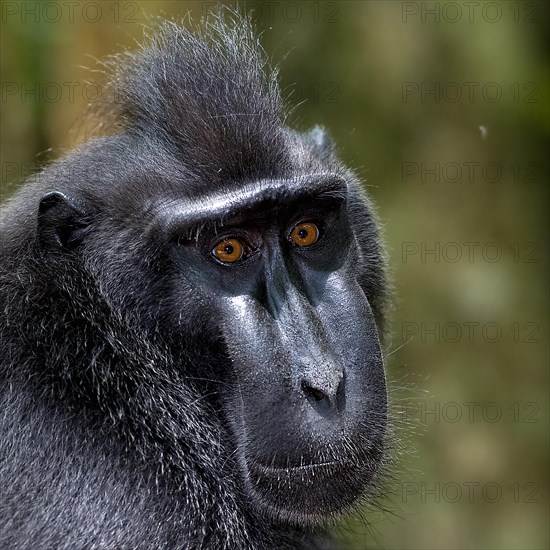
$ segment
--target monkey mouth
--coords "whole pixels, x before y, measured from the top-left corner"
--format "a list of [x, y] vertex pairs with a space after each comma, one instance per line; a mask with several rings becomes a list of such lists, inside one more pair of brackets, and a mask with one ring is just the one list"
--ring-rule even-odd
[[256, 505], [271, 517], [291, 523], [302, 524], [317, 524], [351, 507], [364, 492], [373, 480], [376, 470], [370, 463], [345, 460], [335, 460], [297, 465], [281, 466], [267, 465], [250, 458], [246, 463], [246, 484]]
[[274, 479], [292, 482], [300, 482], [301, 486], [313, 484], [315, 481], [315, 475], [324, 476], [328, 476], [335, 475], [341, 469], [346, 467], [347, 464], [335, 460], [331, 461], [307, 464], [282, 466], [266, 465], [256, 461], [251, 461], [247, 462], [250, 474], [254, 476], [259, 482], [264, 479]]

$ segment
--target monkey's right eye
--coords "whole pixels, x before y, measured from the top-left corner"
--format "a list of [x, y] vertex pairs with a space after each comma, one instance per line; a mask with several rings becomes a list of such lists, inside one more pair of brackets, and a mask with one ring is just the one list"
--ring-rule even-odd
[[234, 263], [242, 260], [245, 256], [246, 245], [236, 238], [224, 238], [213, 248], [212, 253], [215, 258], [224, 263]]

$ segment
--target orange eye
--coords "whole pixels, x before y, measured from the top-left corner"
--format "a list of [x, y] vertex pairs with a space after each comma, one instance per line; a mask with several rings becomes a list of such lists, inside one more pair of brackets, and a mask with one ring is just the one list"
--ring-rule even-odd
[[225, 263], [233, 263], [241, 260], [244, 254], [244, 246], [237, 238], [226, 238], [219, 242], [212, 251], [212, 254], [219, 260]]
[[313, 223], [307, 222], [297, 224], [290, 234], [290, 239], [292, 243], [298, 246], [303, 247], [307, 247], [312, 245], [317, 242], [319, 235], [319, 230], [317, 226]]

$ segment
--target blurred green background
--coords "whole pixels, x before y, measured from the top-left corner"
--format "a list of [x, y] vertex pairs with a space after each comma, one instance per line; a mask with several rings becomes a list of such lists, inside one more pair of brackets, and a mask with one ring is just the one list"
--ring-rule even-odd
[[[321, 123], [331, 132], [343, 157], [364, 179], [385, 227], [397, 297], [387, 361], [397, 442], [393, 479], [384, 488], [384, 499], [338, 529], [352, 549], [374, 548], [433, 549], [549, 549], [549, 289], [548, 285], [549, 127], [549, 2], [313, 2], [241, 2], [253, 15], [268, 54], [281, 66], [281, 82], [289, 104], [300, 104], [290, 119], [299, 130]], [[6, 2], [2, 3], [1, 64], [1, 195], [6, 198], [29, 173], [81, 140], [88, 130], [81, 114], [101, 90], [95, 59], [133, 46], [142, 35], [142, 25], [150, 16], [202, 16], [215, 2]]]

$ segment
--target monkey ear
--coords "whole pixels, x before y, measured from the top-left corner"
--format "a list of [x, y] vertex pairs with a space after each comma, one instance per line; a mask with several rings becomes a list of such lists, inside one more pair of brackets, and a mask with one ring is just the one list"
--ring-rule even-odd
[[38, 210], [38, 240], [40, 248], [47, 253], [60, 252], [66, 250], [74, 250], [82, 240], [84, 228], [90, 223], [86, 219], [86, 210], [81, 202], [74, 197], [58, 192], [51, 192], [42, 197]]
[[306, 134], [309, 141], [313, 144], [315, 152], [321, 157], [325, 157], [330, 156], [333, 152], [333, 143], [325, 129], [323, 127], [316, 125]]

